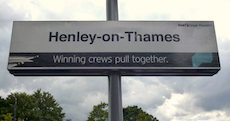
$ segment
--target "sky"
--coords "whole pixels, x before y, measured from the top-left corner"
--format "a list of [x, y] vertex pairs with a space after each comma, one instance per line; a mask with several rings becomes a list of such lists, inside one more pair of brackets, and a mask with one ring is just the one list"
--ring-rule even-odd
[[[122, 89], [123, 107], [137, 105], [150, 114], [156, 117], [161, 121], [230, 121], [230, 84], [229, 80], [230, 68], [230, 36], [229, 32], [230, 24], [230, 18], [229, 14], [230, 8], [230, 0], [151, 0], [119, 0], [119, 20], [129, 20], [136, 21], [140, 20], [157, 21], [191, 20], [214, 21], [220, 58], [221, 68], [218, 74], [208, 77], [203, 77], [199, 76], [195, 77], [179, 77], [181, 76], [172, 77], [156, 76], [122, 77]], [[66, 117], [76, 121], [82, 121], [86, 120], [94, 105], [104, 102], [108, 102], [108, 78], [104, 76], [98, 77], [75, 76], [65, 77], [15, 77], [8, 72], [7, 67], [12, 28], [13, 21], [35, 21], [39, 20], [52, 21], [74, 21], [85, 20], [89, 21], [100, 20], [106, 20], [106, 0], [0, 0], [0, 97], [7, 97], [10, 93], [17, 92], [26, 92], [31, 94], [38, 89], [45, 91], [49, 91], [63, 108], [63, 112], [66, 112]]]

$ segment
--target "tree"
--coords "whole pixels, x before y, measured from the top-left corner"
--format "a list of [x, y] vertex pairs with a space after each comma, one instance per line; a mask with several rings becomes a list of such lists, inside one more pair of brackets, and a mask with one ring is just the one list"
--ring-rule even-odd
[[140, 108], [137, 107], [139, 106], [129, 106], [123, 109], [124, 118], [124, 121], [158, 121], [156, 117], [154, 117], [151, 115], [145, 112]]
[[[129, 106], [125, 108], [123, 108], [123, 113], [124, 121], [160, 121], [155, 117], [154, 117], [151, 115], [145, 112], [140, 108], [137, 106]], [[100, 103], [99, 105], [94, 106], [92, 111], [91, 111], [87, 121], [108, 121], [108, 104], [104, 103]]]
[[62, 121], [64, 117], [64, 115], [66, 114], [62, 113], [62, 109], [50, 93], [46, 92], [41, 93], [41, 90], [37, 90], [32, 96], [32, 100], [34, 101], [36, 106], [35, 107], [33, 112], [34, 114], [34, 119], [41, 121]]
[[108, 119], [108, 104], [104, 103], [101, 102], [100, 104], [93, 107], [93, 111], [91, 111], [87, 121], [107, 121]]
[[10, 113], [14, 114], [13, 113], [14, 109], [14, 104], [16, 98], [17, 100], [17, 108], [16, 112], [17, 118], [19, 118], [24, 121], [62, 121], [65, 115], [62, 111], [62, 109], [53, 97], [49, 92], [41, 92], [41, 90], [39, 89], [31, 95], [29, 95], [25, 93], [13, 93], [7, 97], [7, 100], [10, 105]]
[[136, 121], [159, 121], [151, 115], [148, 114], [144, 112], [140, 112], [136, 118]]
[[5, 116], [9, 116], [10, 115], [6, 113], [8, 113], [10, 109], [10, 104], [6, 101], [8, 100], [3, 99], [5, 98], [0, 97], [0, 120], [5, 120]]
[[10, 94], [7, 98], [7, 101], [10, 105], [10, 113], [14, 114], [15, 103], [15, 99], [17, 103], [16, 106], [16, 115], [18, 119], [20, 117], [21, 119], [28, 120], [28, 117], [31, 115], [32, 109], [35, 105], [30, 95], [29, 95], [25, 93], [14, 93]]
[[2, 114], [3, 119], [0, 120], [1, 121], [12, 121], [13, 119], [12, 114], [10, 113], [6, 113], [8, 114]]

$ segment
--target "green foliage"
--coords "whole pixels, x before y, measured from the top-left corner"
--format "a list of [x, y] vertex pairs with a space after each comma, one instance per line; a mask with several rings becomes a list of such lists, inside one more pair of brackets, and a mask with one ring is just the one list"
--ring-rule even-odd
[[0, 120], [1, 121], [12, 121], [13, 119], [12, 114], [10, 113], [6, 113], [8, 114], [4, 114], [0, 115], [4, 118]]
[[156, 118], [149, 114], [145, 112], [140, 108], [139, 108], [136, 106], [129, 106], [123, 109], [124, 118], [124, 121], [158, 121]]
[[62, 121], [64, 117], [64, 115], [66, 114], [62, 113], [62, 109], [50, 93], [46, 92], [43, 92], [42, 94], [41, 90], [37, 90], [32, 96], [32, 100], [33, 100], [36, 106], [33, 109], [32, 115], [34, 120], [45, 121]]
[[18, 118], [17, 121], [22, 121], [21, 118]]
[[138, 114], [136, 121], [158, 121], [156, 118], [151, 115], [148, 114], [144, 112], [142, 112]]
[[18, 121], [22, 121], [20, 120], [27, 121], [61, 121], [63, 120], [65, 115], [62, 111], [62, 107], [59, 106], [59, 105], [54, 98], [49, 92], [41, 92], [41, 90], [38, 90], [31, 95], [29, 95], [25, 93], [13, 93], [11, 94], [5, 99], [0, 98], [0, 120], [2, 120], [5, 118], [1, 115], [9, 113], [14, 114], [14, 108], [15, 100], [17, 103], [16, 109], [16, 114]]
[[6, 114], [9, 112], [10, 103], [9, 105], [8, 101], [1, 97], [0, 98], [0, 120], [3, 119], [3, 116], [1, 115]]
[[93, 107], [93, 111], [91, 113], [90, 111], [90, 116], [89, 116], [87, 121], [108, 121], [108, 104], [104, 103], [101, 102], [100, 104]]
[[[123, 113], [124, 121], [160, 121], [155, 117], [154, 117], [151, 115], [145, 112], [140, 108], [137, 107], [139, 106], [129, 106], [123, 109]], [[87, 121], [108, 121], [108, 104], [104, 103], [100, 103], [100, 104], [93, 107], [93, 111], [91, 111]]]
[[7, 97], [7, 101], [9, 102], [10, 106], [10, 110], [13, 115], [14, 111], [15, 101], [17, 102], [16, 109], [17, 109], [16, 112], [17, 117], [20, 117], [22, 119], [29, 120], [27, 119], [30, 114], [31, 116], [31, 110], [33, 107], [34, 106], [35, 106], [32, 99], [31, 100], [31, 96], [25, 93], [14, 93], [12, 94]]

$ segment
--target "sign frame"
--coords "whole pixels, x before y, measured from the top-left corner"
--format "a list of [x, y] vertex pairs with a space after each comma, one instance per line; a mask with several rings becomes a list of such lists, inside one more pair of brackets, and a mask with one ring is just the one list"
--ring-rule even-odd
[[[112, 72], [119, 71], [122, 76], [140, 76], [144, 75], [157, 76], [208, 76], [216, 74], [220, 70], [220, 66], [215, 31], [213, 21], [15, 21], [13, 27], [11, 47], [10, 51], [8, 69], [13, 75], [20, 76], [73, 76], [77, 75], [81, 76], [85, 75], [92, 76], [97, 76], [108, 75]], [[62, 65], [66, 65], [59, 58], [66, 55], [72, 60], [71, 54], [79, 60], [85, 58], [87, 62], [75, 64], [70, 64], [66, 67]], [[90, 56], [110, 59], [110, 63], [103, 64], [97, 62], [91, 63], [89, 61]], [[98, 27], [100, 25], [105, 25], [105, 27], [101, 27], [102, 30], [97, 30], [98, 36], [88, 29], [94, 25]], [[53, 58], [53, 63], [55, 56], [60, 61], [57, 65], [53, 64], [49, 64], [45, 65], [44, 63], [50, 63], [50, 61], [45, 61]], [[70, 41], [79, 48], [80, 53], [73, 49], [63, 49], [69, 47], [64, 44], [71, 46]], [[44, 41], [44, 33], [38, 32], [44, 30], [47, 34], [45, 40], [48, 44], [39, 44], [39, 38]], [[190, 36], [190, 41], [194, 39], [192, 38], [199, 39], [194, 42], [185, 42], [184, 36]], [[116, 62], [116, 57], [120, 57], [120, 61], [125, 60], [125, 56], [127, 61], [120, 64]], [[158, 29], [154, 29], [152, 32], [148, 32], [153, 28], [147, 26], [152, 24]], [[150, 44], [145, 42], [148, 38], [148, 34], [152, 41]], [[167, 26], [172, 26], [176, 27], [170, 30], [166, 30]], [[41, 52], [36, 52], [42, 45], [47, 47], [39, 50]], [[79, 27], [82, 31], [78, 31], [73, 27]], [[73, 39], [73, 33], [67, 34], [72, 31], [76, 31]], [[208, 40], [202, 41], [198, 40], [206, 38]], [[93, 59], [101, 62], [100, 58]], [[188, 45], [195, 45], [189, 49]], [[114, 31], [119, 34], [110, 34]], [[190, 35], [189, 32], [193, 32], [194, 35]], [[153, 45], [155, 49], [150, 49]], [[46, 48], [50, 51], [46, 53]], [[39, 66], [39, 62], [44, 64]], [[84, 33], [80, 35], [83, 31], [85, 32], [89, 34]], [[58, 46], [60, 48], [55, 48], [54, 46]], [[99, 29], [95, 27], [93, 30]], [[184, 29], [186, 32], [182, 34]], [[204, 35], [200, 34], [204, 31]], [[107, 38], [111, 38], [109, 42]], [[177, 46], [178, 43], [182, 45]], [[61, 47], [64, 51], [62, 53]], [[104, 32], [106, 34], [100, 34]], [[48, 55], [54, 55], [51, 57]], [[188, 62], [186, 66], [185, 62]], [[67, 37], [72, 37], [72, 39]], [[36, 58], [41, 58], [40, 60]], [[143, 64], [144, 62], [148, 64]]]

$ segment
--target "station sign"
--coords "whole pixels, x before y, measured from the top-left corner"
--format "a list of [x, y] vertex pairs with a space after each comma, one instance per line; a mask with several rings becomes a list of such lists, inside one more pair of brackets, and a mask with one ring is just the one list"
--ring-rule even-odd
[[57, 76], [72, 75], [107, 75], [113, 71], [117, 71], [124, 75], [168, 75], [172, 76], [176, 75], [214, 75], [220, 70], [220, 66], [216, 38], [214, 26], [214, 21], [15, 21], [13, 23], [13, 27], [8, 65], [8, 69], [10, 73], [20, 76], [53, 75]]

